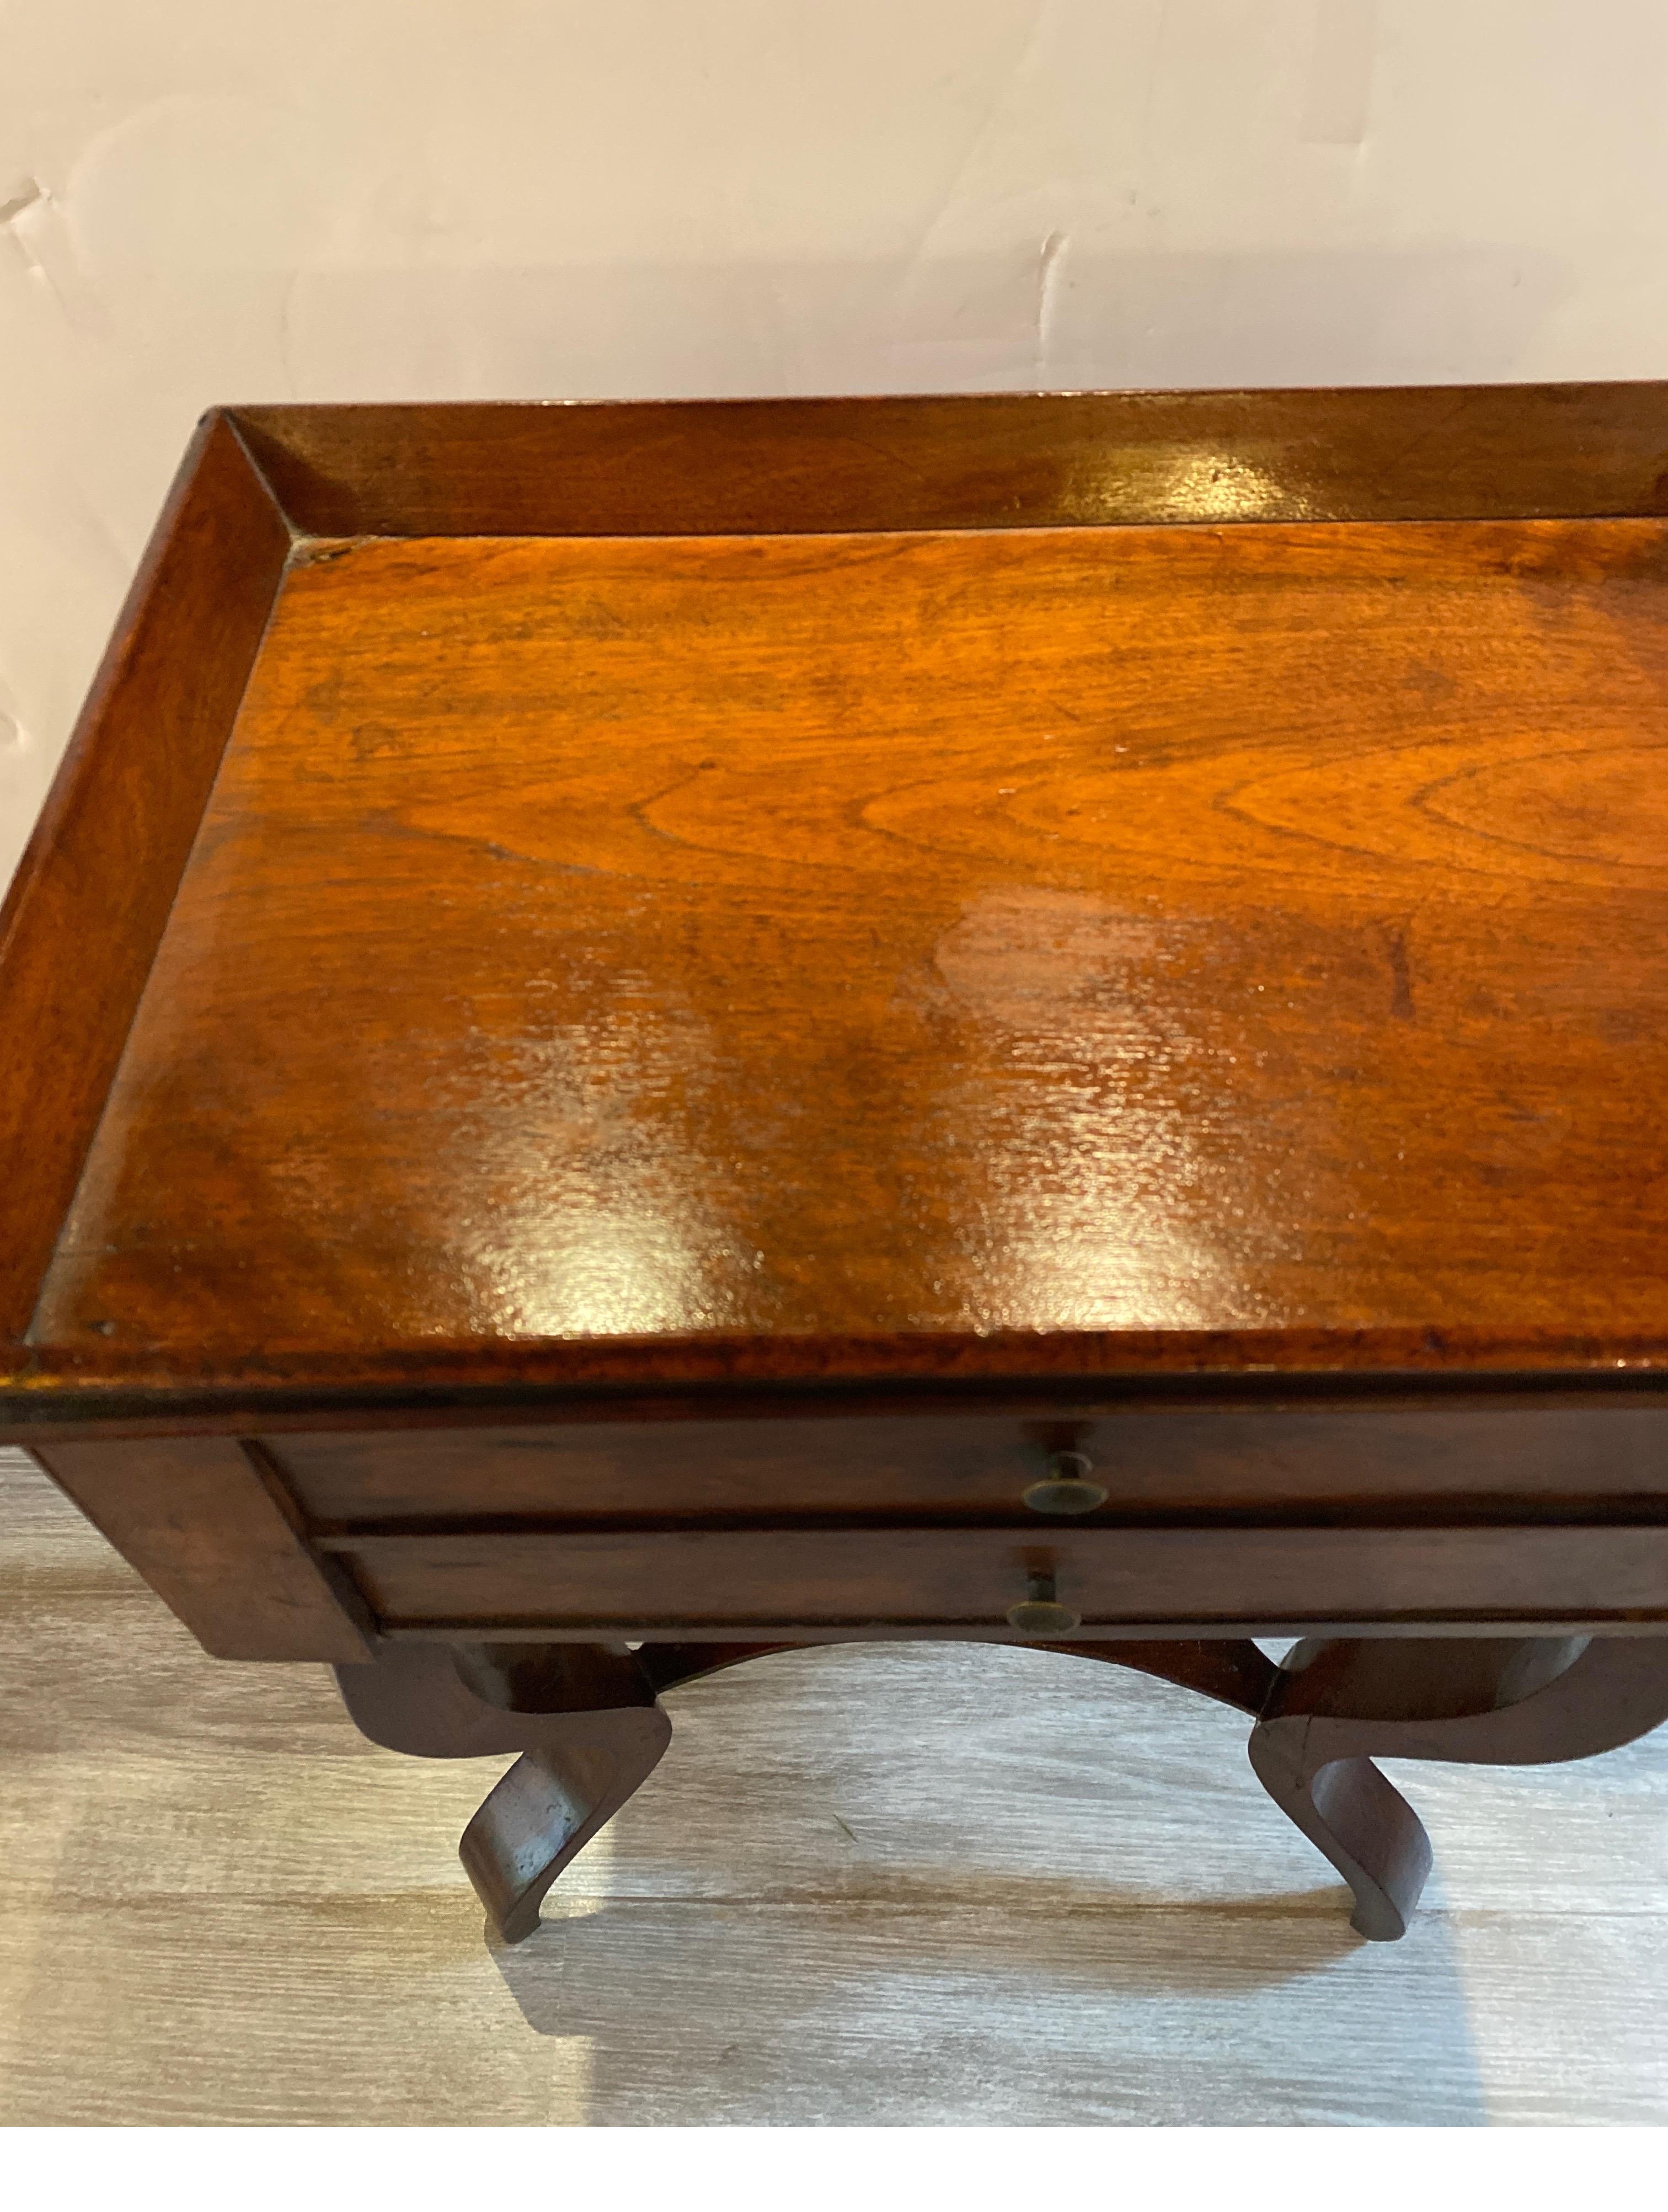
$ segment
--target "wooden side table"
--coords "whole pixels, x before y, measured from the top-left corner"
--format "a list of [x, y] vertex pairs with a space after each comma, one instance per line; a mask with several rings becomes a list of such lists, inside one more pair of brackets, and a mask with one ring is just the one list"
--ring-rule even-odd
[[[464, 1837], [464, 1862], [500, 1930], [525, 1936], [550, 1880], [655, 1765], [668, 1685], [786, 1645], [898, 1637], [1029, 1642], [1161, 1675], [1246, 1711], [1257, 1773], [1350, 1881], [1365, 1936], [1399, 1936], [1429, 1863], [1424, 1833], [1372, 1755], [1535, 1763], [1620, 1745], [1668, 1714], [1668, 386], [681, 404], [247, 408], [209, 416], [188, 456], [3, 918], [0, 972], [0, 1437], [24, 1443], [215, 1654], [335, 1664], [349, 1712], [374, 1740], [423, 1756], [520, 1753]], [[1301, 1638], [1278, 1668], [1252, 1639]]]

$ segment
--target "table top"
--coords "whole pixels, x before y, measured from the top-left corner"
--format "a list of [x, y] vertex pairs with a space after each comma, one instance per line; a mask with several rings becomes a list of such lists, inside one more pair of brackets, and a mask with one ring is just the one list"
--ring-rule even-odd
[[[112, 866], [151, 885], [155, 935], [141, 974], [103, 979], [112, 1054], [42, 1241], [2, 1395], [15, 1411], [44, 1393], [764, 1379], [1546, 1373], [1647, 1376], [1668, 1360], [1668, 526], [1644, 481], [1620, 512], [1433, 513], [1375, 483], [1281, 512], [1277, 439], [1172, 464], [1168, 507], [1063, 519], [1045, 500], [980, 526], [304, 530], [280, 548], [253, 509], [192, 539], [190, 483], [15, 898], [0, 1002], [57, 962], [60, 1000], [97, 942], [64, 935], [95, 799]], [[195, 644], [230, 668], [165, 808], [130, 779], [169, 742], [156, 684]], [[107, 756], [125, 748], [130, 826], [137, 803], [162, 808], [177, 864], [121, 829]], [[193, 465], [227, 482], [276, 435], [272, 416]], [[1660, 387], [1635, 387], [1631, 437], [1668, 447]], [[1354, 394], [1382, 450], [1385, 416], [1409, 395]], [[980, 456], [979, 402], [955, 432], [969, 472]]]

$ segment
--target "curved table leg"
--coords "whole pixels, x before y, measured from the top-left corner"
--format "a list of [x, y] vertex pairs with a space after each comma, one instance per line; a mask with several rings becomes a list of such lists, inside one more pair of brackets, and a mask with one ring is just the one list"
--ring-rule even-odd
[[670, 1721], [656, 1705], [640, 1710], [562, 1717], [558, 1740], [518, 1759], [466, 1826], [458, 1847], [462, 1863], [492, 1922], [506, 1942], [519, 1943], [537, 1929], [543, 1898], [568, 1863], [647, 1778], [670, 1741]]
[[[1668, 1719], [1668, 1638], [1335, 1639], [1301, 1644], [1277, 1670], [1250, 1642], [1226, 1639], [1061, 1644], [1032, 1646], [1131, 1668], [1259, 1716], [1249, 1743], [1253, 1766], [1273, 1797], [1345, 1877], [1356, 1896], [1355, 1927], [1371, 1940], [1392, 1940], [1404, 1934], [1431, 1864], [1428, 1840], [1413, 1810], [1371, 1763], [1372, 1754], [1508, 1765], [1571, 1759], [1623, 1745]], [[670, 1723], [656, 1701], [659, 1691], [796, 1644], [666, 1644], [643, 1647], [382, 1645], [375, 1662], [336, 1670], [349, 1714], [373, 1741], [423, 1757], [523, 1753], [470, 1823], [460, 1846], [464, 1863], [495, 1927], [512, 1943], [533, 1932], [542, 1898], [565, 1867], [651, 1773], [670, 1741]]]
[[463, 1757], [518, 1751], [523, 1753], [486, 1799], [460, 1839], [460, 1857], [492, 1923], [506, 1942], [519, 1942], [538, 1926], [540, 1902], [560, 1873], [652, 1772], [670, 1740], [670, 1723], [631, 1654], [596, 1646], [460, 1647], [415, 1644], [383, 1646], [374, 1663], [339, 1666], [336, 1676], [351, 1717], [372, 1741], [419, 1757]]
[[[383, 1645], [374, 1663], [339, 1666], [336, 1675], [351, 1717], [371, 1740], [416, 1756], [458, 1757], [519, 1750], [523, 1753], [486, 1799], [460, 1840], [460, 1858], [493, 1923], [506, 1942], [520, 1942], [539, 1925], [539, 1904], [560, 1874], [651, 1774], [670, 1740], [670, 1723], [656, 1701], [658, 1692], [796, 1644], [664, 1644], [644, 1645], [637, 1653], [600, 1646]], [[1124, 1666], [1175, 1682], [1246, 1711], [1259, 1711], [1275, 1671], [1251, 1643], [1174, 1641], [1040, 1646]]]
[[1430, 1844], [1417, 1815], [1371, 1762], [1372, 1755], [1486, 1764], [1544, 1764], [1592, 1755], [1629, 1742], [1668, 1718], [1668, 1643], [1648, 1638], [1313, 1640], [1297, 1645], [1278, 1672], [1248, 1747], [1253, 1767], [1272, 1797], [1342, 1874], [1356, 1898], [1352, 1925], [1368, 1940], [1393, 1941], [1404, 1935], [1431, 1865]]

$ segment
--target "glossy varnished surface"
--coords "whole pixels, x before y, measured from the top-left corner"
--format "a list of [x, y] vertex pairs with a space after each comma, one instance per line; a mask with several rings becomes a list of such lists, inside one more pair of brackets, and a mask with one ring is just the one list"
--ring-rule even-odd
[[755, 401], [317, 405], [239, 408], [234, 420], [287, 513], [302, 532], [336, 535], [683, 534], [1216, 521], [1449, 519], [1662, 514], [1668, 506], [1668, 428], [1662, 384], [1588, 384], [1095, 393], [998, 393]]
[[93, 1364], [245, 1369], [577, 1339], [770, 1340], [775, 1372], [829, 1339], [974, 1346], [1005, 1332], [1064, 1332], [1101, 1368], [1160, 1342], [1291, 1366], [1374, 1358], [1374, 1331], [1437, 1360], [1477, 1333], [1544, 1338], [1598, 1364], [1668, 1344], [1660, 1096], [1665, 1061], [1665, 524], [1623, 520], [1083, 530], [751, 539], [427, 540], [325, 546], [288, 574], [35, 1321], [37, 1346]]

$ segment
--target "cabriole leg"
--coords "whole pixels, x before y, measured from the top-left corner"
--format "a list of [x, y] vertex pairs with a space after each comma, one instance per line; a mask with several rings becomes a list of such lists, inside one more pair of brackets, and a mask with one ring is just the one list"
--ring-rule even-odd
[[1278, 1672], [1248, 1748], [1253, 1768], [1272, 1797], [1342, 1874], [1356, 1898], [1353, 1926], [1368, 1940], [1392, 1941], [1404, 1935], [1432, 1863], [1428, 1838], [1413, 1810], [1371, 1763], [1372, 1755], [1485, 1764], [1545, 1764], [1595, 1754], [1634, 1741], [1668, 1718], [1668, 1640], [1644, 1638], [1595, 1638], [1337, 1639], [1300, 1643]]
[[349, 1713], [366, 1735], [391, 1748], [424, 1757], [456, 1757], [522, 1753], [465, 1829], [459, 1855], [492, 1923], [506, 1942], [523, 1941], [538, 1924], [541, 1899], [565, 1867], [647, 1778], [670, 1741], [670, 1724], [633, 1655], [602, 1646], [449, 1646], [385, 1644], [373, 1663], [337, 1667], [337, 1678]]

